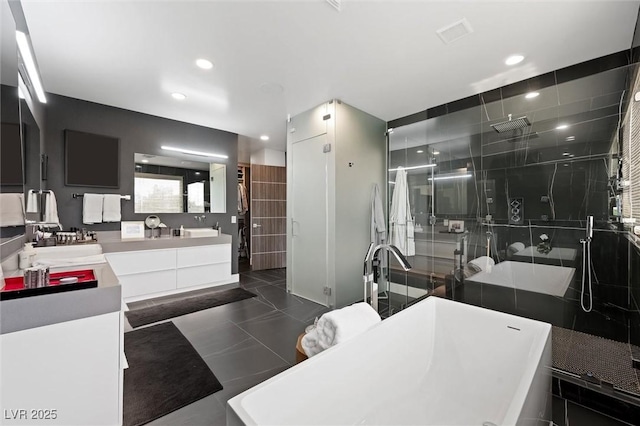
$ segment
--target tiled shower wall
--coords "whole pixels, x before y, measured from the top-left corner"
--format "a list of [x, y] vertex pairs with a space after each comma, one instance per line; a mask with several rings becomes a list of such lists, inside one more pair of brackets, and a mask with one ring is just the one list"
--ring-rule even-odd
[[[447, 235], [443, 219], [463, 220], [469, 233], [467, 260], [487, 254], [487, 232], [490, 232], [491, 255], [497, 261], [508, 260], [508, 245], [518, 242], [535, 247], [544, 233], [550, 237], [552, 246], [574, 250], [575, 258], [558, 262], [558, 266], [575, 269], [575, 274], [563, 297], [513, 290], [494, 291], [496, 286], [484, 286], [467, 293], [467, 302], [549, 322], [558, 326], [637, 345], [640, 341], [640, 252], [613, 217], [608, 178], [615, 174], [609, 154], [612, 142], [616, 139], [621, 109], [627, 111], [636, 65], [623, 63], [629, 57], [621, 54], [622, 61], [600, 67], [591, 62], [548, 74], [435, 108], [389, 123], [396, 130], [390, 137], [390, 168], [416, 166], [435, 158], [438, 168], [409, 171], [410, 198], [416, 221], [423, 230], [415, 235], [417, 246], [444, 243]], [[587, 313], [581, 309], [582, 271], [582, 246], [580, 242], [585, 236], [585, 219], [587, 215], [595, 216], [596, 228], [591, 247], [593, 271], [593, 312]], [[445, 182], [429, 180], [434, 176], [450, 174], [464, 168], [474, 176], [464, 183], [446, 183], [453, 210], [439, 209], [438, 187], [445, 188]], [[490, 125], [503, 120], [512, 112], [514, 118], [527, 115], [533, 126], [511, 138], [495, 132]], [[453, 252], [446, 256], [418, 253], [413, 262], [424, 266], [427, 273], [436, 256], [441, 256], [438, 263], [450, 266], [447, 282], [451, 286], [454, 263]], [[403, 276], [395, 272], [393, 281], [433, 290], [439, 285], [426, 275], [422, 279], [416, 274]], [[513, 196], [524, 199], [523, 221], [517, 225], [509, 222], [508, 202]], [[526, 92], [540, 91], [540, 106], [520, 100]], [[566, 132], [557, 131], [556, 126], [566, 123], [577, 123]], [[437, 222], [433, 227], [428, 225], [433, 203]], [[487, 225], [487, 215], [491, 215], [491, 225]], [[549, 143], [550, 133], [556, 139]], [[456, 298], [466, 293], [457, 291]], [[436, 182], [432, 197], [432, 182]]]

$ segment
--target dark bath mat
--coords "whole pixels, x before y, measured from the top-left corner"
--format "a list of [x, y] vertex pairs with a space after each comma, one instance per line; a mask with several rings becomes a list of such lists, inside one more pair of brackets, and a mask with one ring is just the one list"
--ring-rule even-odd
[[124, 340], [125, 352], [129, 366], [124, 373], [123, 425], [127, 426], [142, 425], [183, 407], [222, 389], [223, 387], [207, 365], [190, 343], [171, 321], [161, 324], [125, 333]]
[[149, 307], [137, 309], [125, 312], [126, 317], [133, 328], [180, 316], [202, 310], [250, 298], [256, 295], [241, 288], [234, 288], [229, 290], [219, 291], [186, 298]]

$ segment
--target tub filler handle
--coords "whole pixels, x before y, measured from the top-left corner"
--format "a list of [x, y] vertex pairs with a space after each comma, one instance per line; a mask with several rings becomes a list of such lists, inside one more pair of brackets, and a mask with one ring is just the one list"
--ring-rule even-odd
[[371, 306], [378, 312], [377, 294], [374, 290], [373, 260], [377, 255], [380, 250], [391, 252], [401, 265], [404, 271], [409, 271], [412, 267], [406, 258], [396, 246], [389, 244], [383, 244], [375, 245], [375, 243], [370, 243], [364, 261], [364, 270], [363, 274], [364, 290], [364, 300], [366, 303], [369, 293], [371, 298], [370, 301]]

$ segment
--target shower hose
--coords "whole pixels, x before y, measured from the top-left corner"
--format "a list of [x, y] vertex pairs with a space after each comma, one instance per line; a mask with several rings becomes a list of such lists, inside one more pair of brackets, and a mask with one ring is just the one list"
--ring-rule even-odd
[[[591, 238], [581, 239], [580, 241], [583, 247], [583, 262], [582, 273], [581, 300], [580, 300], [582, 309], [587, 313], [591, 312], [593, 306], [592, 291], [591, 257]], [[584, 301], [585, 286], [585, 282], [588, 282], [588, 291], [589, 297], [588, 310], [585, 306]]]

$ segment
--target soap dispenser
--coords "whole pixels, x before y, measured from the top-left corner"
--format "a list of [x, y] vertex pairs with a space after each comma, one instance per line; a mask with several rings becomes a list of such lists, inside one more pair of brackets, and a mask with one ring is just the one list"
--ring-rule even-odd
[[19, 269], [26, 269], [32, 266], [32, 263], [36, 253], [31, 243], [25, 243], [23, 249], [19, 255]]
[[180, 227], [180, 235], [181, 237], [185, 235], [184, 227], [182, 224]]

